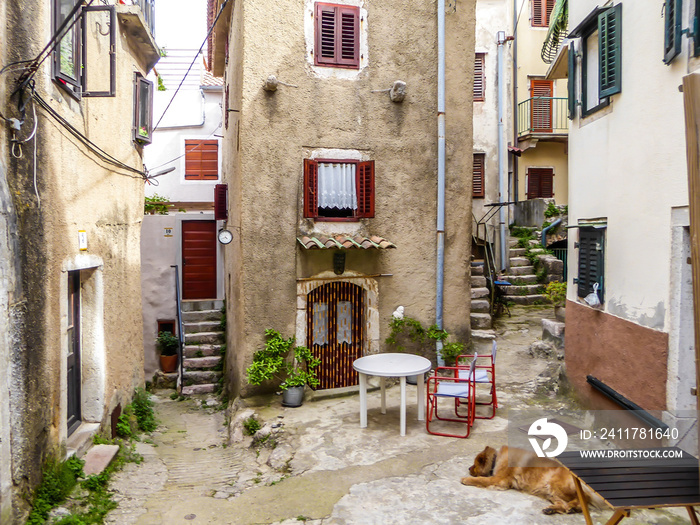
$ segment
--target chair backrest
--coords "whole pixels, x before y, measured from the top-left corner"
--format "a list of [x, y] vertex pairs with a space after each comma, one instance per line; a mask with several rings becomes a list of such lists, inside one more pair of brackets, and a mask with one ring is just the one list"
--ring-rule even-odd
[[493, 340], [492, 343], [492, 363], [495, 363], [497, 350], [497, 344], [495, 340]]
[[477, 354], [475, 353], [471, 362], [469, 372], [467, 376], [467, 378], [471, 379], [475, 379], [475, 371], [477, 359]]

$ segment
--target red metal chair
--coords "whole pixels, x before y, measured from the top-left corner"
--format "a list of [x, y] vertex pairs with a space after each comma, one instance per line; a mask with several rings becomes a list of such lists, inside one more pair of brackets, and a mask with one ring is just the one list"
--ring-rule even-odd
[[[474, 415], [475, 419], [491, 419], [495, 417], [498, 406], [496, 390], [495, 373], [495, 364], [497, 347], [495, 339], [492, 343], [492, 350], [491, 354], [474, 354], [474, 356], [466, 355], [458, 356], [457, 363], [462, 359], [468, 359], [474, 357], [477, 361], [474, 380], [476, 385], [489, 385], [489, 401], [475, 401], [475, 405], [486, 406], [492, 406], [491, 414], [487, 416]], [[469, 373], [467, 367], [458, 365], [460, 378], [467, 378]]]
[[[437, 367], [427, 383], [427, 400], [426, 431], [431, 434], [451, 437], [468, 438], [475, 416], [475, 384], [474, 380], [476, 361], [475, 358], [468, 369], [466, 369], [467, 374], [465, 378], [459, 377], [460, 368], [456, 367]], [[431, 430], [431, 421], [436, 420], [466, 424], [466, 433], [448, 433], [435, 430]], [[440, 399], [447, 399], [451, 401], [450, 405], [455, 414], [452, 418], [438, 415], [438, 406]], [[466, 415], [463, 408], [460, 414], [459, 408], [466, 406]]]

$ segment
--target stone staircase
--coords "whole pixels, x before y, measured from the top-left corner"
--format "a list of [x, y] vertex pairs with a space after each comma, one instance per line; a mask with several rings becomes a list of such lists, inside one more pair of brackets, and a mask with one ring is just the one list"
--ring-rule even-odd
[[[544, 286], [538, 283], [536, 274], [534, 268], [529, 259], [525, 257], [526, 249], [517, 247], [518, 239], [511, 236], [509, 240], [509, 252], [510, 268], [507, 274], [499, 276], [501, 279], [510, 282], [512, 286], [502, 287], [507, 301], [519, 305], [527, 305], [538, 304], [546, 302], [546, 297], [542, 294]], [[536, 248], [530, 252], [534, 252], [540, 251], [544, 254], [544, 250], [539, 250]]]
[[225, 332], [221, 330], [221, 309], [223, 305], [223, 301], [183, 301], [182, 306], [182, 314], [185, 339], [183, 370], [183, 380], [182, 395], [186, 395], [215, 392], [219, 390], [220, 380], [223, 376], [222, 365], [222, 351], [225, 341]]
[[490, 341], [495, 339], [495, 332], [492, 327], [492, 319], [490, 313], [490, 304], [489, 291], [484, 274], [484, 260], [476, 260], [471, 262], [471, 306], [470, 319], [472, 340], [475, 350], [481, 352], [487, 352], [491, 345]]

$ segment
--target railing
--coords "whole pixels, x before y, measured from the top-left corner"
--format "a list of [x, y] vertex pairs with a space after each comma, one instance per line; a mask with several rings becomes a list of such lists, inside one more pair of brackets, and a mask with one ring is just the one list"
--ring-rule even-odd
[[518, 132], [519, 136], [534, 134], [563, 134], [568, 133], [568, 98], [542, 97], [534, 97], [518, 103]]
[[488, 228], [488, 222], [499, 208], [493, 208], [479, 220], [472, 214], [474, 224], [473, 233], [473, 240], [476, 245], [482, 247], [484, 252], [484, 275], [486, 279], [487, 288], [489, 289], [489, 300], [490, 316], [494, 315], [496, 303], [496, 287], [494, 283], [497, 279], [497, 274], [492, 242], [489, 235]]
[[556, 258], [563, 262], [563, 282], [567, 282], [568, 270], [568, 248], [553, 248], [551, 250]]
[[137, 5], [141, 8], [146, 24], [150, 31], [152, 36], [155, 38], [155, 0], [117, 0], [117, 3], [124, 3], [132, 5]]
[[175, 270], [175, 285], [176, 305], [176, 309], [178, 328], [178, 337], [179, 341], [178, 350], [178, 360], [179, 364], [178, 368], [177, 391], [181, 394], [183, 383], [183, 372], [184, 350], [184, 332], [182, 318], [182, 314], [180, 294], [179, 273], [179, 267], [176, 265], [171, 265]]

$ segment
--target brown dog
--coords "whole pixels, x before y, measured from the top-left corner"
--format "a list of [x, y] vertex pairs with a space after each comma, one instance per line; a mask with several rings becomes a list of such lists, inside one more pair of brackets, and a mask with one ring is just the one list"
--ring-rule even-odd
[[[461, 478], [461, 484], [485, 488], [490, 487], [503, 490], [511, 488], [548, 499], [552, 504], [542, 510], [546, 514], [581, 512], [581, 507], [572, 476], [565, 468], [551, 459], [538, 457], [535, 453], [521, 449], [504, 446], [497, 452], [493, 447], [487, 447], [477, 455], [469, 472], [472, 477]], [[602, 501], [586, 490], [587, 501], [600, 508]]]

